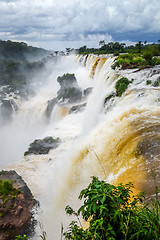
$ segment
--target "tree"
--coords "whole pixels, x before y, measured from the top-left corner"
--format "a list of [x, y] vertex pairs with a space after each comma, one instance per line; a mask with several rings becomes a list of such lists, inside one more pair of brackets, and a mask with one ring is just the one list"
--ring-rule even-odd
[[87, 50], [87, 46], [85, 44], [84, 46], [79, 48], [79, 52], [85, 52]]
[[145, 39], [144, 44], [147, 45], [147, 40], [146, 41]]
[[102, 41], [99, 41], [99, 46], [104, 46], [105, 45], [105, 41], [104, 40], [100, 40]]
[[139, 41], [136, 45], [136, 46], [138, 49], [138, 53], [141, 53], [141, 49], [143, 44], [142, 45], [142, 41]]

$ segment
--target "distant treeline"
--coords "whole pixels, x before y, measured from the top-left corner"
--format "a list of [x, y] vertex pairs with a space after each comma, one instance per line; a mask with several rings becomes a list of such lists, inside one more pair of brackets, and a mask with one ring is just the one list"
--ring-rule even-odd
[[125, 43], [113, 42], [111, 42], [106, 44], [105, 41], [100, 41], [99, 44], [100, 47], [98, 48], [87, 48], [87, 46], [83, 46], [78, 49], [78, 53], [81, 54], [91, 54], [89, 53], [98, 54], [112, 54], [117, 55], [120, 53], [140, 53], [145, 51], [149, 51], [153, 53], [153, 55], [158, 56], [160, 55], [160, 41], [159, 39], [157, 45], [156, 43], [148, 44], [146, 40], [143, 44], [142, 41], [140, 41], [134, 46], [132, 45], [127, 47]]
[[49, 55], [51, 57], [50, 53], [52, 52], [43, 49], [30, 46], [27, 46], [27, 44], [23, 42], [13, 42], [9, 40], [8, 41], [4, 41], [0, 40], [0, 86], [4, 85], [8, 85], [14, 89], [21, 89], [31, 80], [34, 75], [43, 70], [44, 70], [46, 61]]
[[157, 43], [148, 44], [146, 40], [143, 44], [140, 40], [135, 46], [132, 45], [127, 47], [125, 43], [113, 42], [106, 44], [105, 41], [100, 41], [99, 44], [100, 47], [98, 49], [94, 48], [88, 48], [85, 46], [82, 47], [77, 50], [79, 54], [98, 54], [96, 55], [105, 54], [112, 54], [118, 57], [116, 57], [113, 65], [112, 66], [113, 69], [119, 68], [120, 69], [130, 69], [135, 68], [142, 69], [155, 66], [160, 64], [160, 40], [158, 40]]
[[0, 40], [0, 59], [13, 59], [14, 61], [27, 60], [37, 61], [38, 60], [41, 58], [46, 56], [49, 55], [49, 51], [45, 50], [41, 48], [31, 47], [33, 46], [28, 46], [26, 43], [22, 42], [13, 42], [9, 40], [8, 41], [4, 41]]

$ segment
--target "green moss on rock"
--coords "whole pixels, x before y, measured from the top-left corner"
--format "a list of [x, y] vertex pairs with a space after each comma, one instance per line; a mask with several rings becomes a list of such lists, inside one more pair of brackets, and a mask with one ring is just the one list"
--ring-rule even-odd
[[43, 154], [48, 154], [48, 152], [52, 149], [56, 148], [59, 144], [60, 143], [60, 139], [58, 138], [53, 138], [50, 136], [48, 137], [43, 138], [45, 139], [38, 139], [34, 140], [34, 142], [30, 144], [28, 151], [25, 152], [24, 155], [25, 156], [29, 154], [36, 154], [34, 155]]
[[119, 97], [125, 92], [128, 87], [128, 86], [130, 83], [130, 82], [127, 78], [123, 77], [117, 81], [115, 86], [117, 95]]

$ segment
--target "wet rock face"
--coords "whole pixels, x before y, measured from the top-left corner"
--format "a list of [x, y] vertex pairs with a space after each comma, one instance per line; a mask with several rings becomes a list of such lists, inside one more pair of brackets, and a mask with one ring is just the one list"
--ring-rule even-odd
[[160, 68], [156, 66], [156, 68], [155, 66], [153, 70], [152, 68], [149, 74], [150, 78], [151, 77], [155, 75], [160, 74]]
[[68, 101], [70, 103], [78, 101], [82, 98], [82, 91], [79, 87], [77, 83], [77, 81], [74, 74], [69, 74], [67, 73], [62, 76], [57, 78], [57, 80], [59, 83], [61, 87], [59, 91], [57, 93], [57, 99], [63, 101]]
[[25, 196], [32, 197], [32, 194], [26, 183], [24, 181], [21, 176], [16, 173], [16, 171], [12, 170], [10, 171], [1, 171], [0, 174], [0, 179], [3, 180], [7, 180], [13, 182], [13, 187], [21, 191], [22, 191]]
[[[8, 189], [9, 189], [4, 195], [4, 186], [2, 191], [2, 189], [1, 188], [0, 195], [0, 240], [8, 240], [15, 239], [15, 236], [22, 234], [25, 234], [30, 235], [34, 232], [33, 223], [34, 222], [32, 216], [32, 208], [36, 205], [37, 201], [34, 199], [32, 197], [31, 191], [21, 177], [14, 171], [2, 171], [1, 170], [0, 175], [1, 186], [4, 185], [4, 181], [6, 183], [5, 185], [7, 186], [7, 182], [9, 181], [13, 182], [13, 186], [12, 184], [8, 185]], [[32, 225], [32, 230], [31, 228]]]
[[90, 87], [84, 90], [84, 97], [88, 97], [89, 94], [91, 94], [93, 88], [91, 87]]
[[[47, 108], [45, 113], [47, 118], [50, 118], [51, 114], [53, 109], [56, 104], [60, 104], [61, 105], [65, 103], [74, 103], [80, 101], [82, 98], [82, 91], [80, 87], [78, 86], [76, 78], [74, 74], [70, 74], [68, 73], [61, 76], [60, 75], [57, 79], [58, 83], [60, 84], [60, 88], [57, 93], [57, 97], [52, 99], [48, 101]], [[87, 89], [85, 95], [89, 94], [89, 92], [90, 90], [88, 88], [88, 92]]]
[[10, 121], [11, 121], [13, 112], [13, 108], [10, 100], [2, 100], [1, 102], [1, 106], [0, 113], [1, 111], [2, 120], [4, 123]]
[[4, 124], [10, 122], [12, 119], [13, 112], [17, 111], [18, 109], [18, 107], [15, 100], [17, 99], [17, 93], [14, 92], [13, 89], [8, 86], [4, 86], [0, 88], [0, 124]]
[[41, 140], [42, 139], [37, 139], [32, 143], [31, 143], [29, 148], [27, 152], [24, 153], [25, 156], [29, 154], [33, 154], [37, 155], [42, 154], [48, 154], [50, 150], [55, 148], [58, 147], [59, 143], [60, 143], [60, 139], [58, 138], [53, 139], [52, 137], [47, 137], [45, 138]]
[[82, 96], [82, 92], [80, 88], [78, 87], [61, 87], [59, 91], [57, 93], [57, 99], [62, 101], [62, 102], [66, 101], [70, 103], [76, 102], [80, 100], [81, 100]]
[[71, 107], [69, 111], [69, 114], [73, 113], [77, 113], [78, 112], [83, 111], [86, 106], [86, 103], [77, 105]]
[[77, 86], [77, 81], [74, 74], [70, 74], [69, 73], [65, 74], [63, 76], [59, 76], [57, 79], [57, 81], [60, 85], [61, 87], [66, 88], [74, 86]]
[[54, 98], [50, 100], [49, 99], [47, 106], [46, 113], [46, 117], [49, 118], [50, 118], [52, 111], [57, 102], [57, 100], [58, 99]]

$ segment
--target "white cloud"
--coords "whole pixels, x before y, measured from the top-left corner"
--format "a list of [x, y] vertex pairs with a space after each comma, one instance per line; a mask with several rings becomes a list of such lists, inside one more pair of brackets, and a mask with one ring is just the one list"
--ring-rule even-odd
[[127, 0], [76, 0], [33, 0], [14, 0], [10, 1], [4, 0], [0, 2], [0, 38], [20, 39], [32, 42], [63, 41], [65, 42], [70, 41], [77, 41], [98, 42], [100, 38], [104, 36], [106, 39], [112, 39], [112, 35], [124, 34], [133, 33], [156, 33], [160, 32], [160, 0], [133, 0], [135, 1]]

